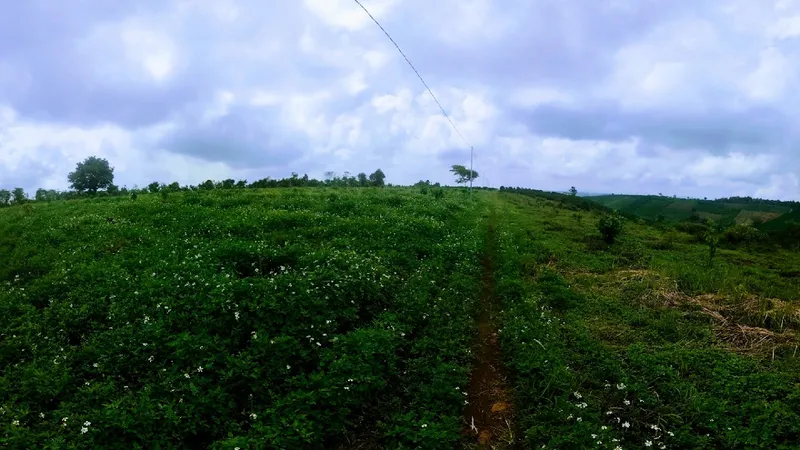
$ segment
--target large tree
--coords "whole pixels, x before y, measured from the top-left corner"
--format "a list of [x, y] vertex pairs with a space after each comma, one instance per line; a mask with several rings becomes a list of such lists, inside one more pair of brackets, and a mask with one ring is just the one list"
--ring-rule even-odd
[[373, 186], [381, 187], [384, 186], [385, 175], [381, 169], [380, 168], [376, 170], [376, 171], [369, 175], [369, 179]]
[[86, 192], [95, 193], [100, 189], [105, 189], [112, 185], [114, 177], [113, 173], [114, 169], [110, 166], [108, 160], [92, 156], [83, 161], [78, 163], [75, 171], [69, 174], [68, 179], [72, 188], [81, 193]]
[[479, 176], [477, 171], [471, 170], [462, 165], [452, 165], [450, 170], [456, 177], [456, 183], [460, 184], [467, 183], [475, 179]]

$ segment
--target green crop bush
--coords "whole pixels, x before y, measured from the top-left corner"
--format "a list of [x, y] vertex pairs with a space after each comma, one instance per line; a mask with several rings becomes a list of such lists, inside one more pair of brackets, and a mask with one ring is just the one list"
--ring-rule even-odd
[[17, 207], [0, 212], [0, 440], [1, 448], [221, 448], [348, 448], [350, 437], [367, 435], [381, 448], [453, 448], [459, 441], [471, 356], [470, 352], [481, 271], [478, 256], [484, 243], [481, 227], [475, 226], [481, 205], [456, 197], [437, 200], [414, 192], [373, 190], [280, 190], [210, 190], [188, 192], [169, 203], [142, 198], [138, 201], [57, 202], [46, 208], [34, 208], [21, 220]]
[[622, 217], [617, 213], [605, 214], [600, 218], [597, 224], [597, 227], [606, 243], [613, 244], [618, 236], [622, 233], [624, 225]]

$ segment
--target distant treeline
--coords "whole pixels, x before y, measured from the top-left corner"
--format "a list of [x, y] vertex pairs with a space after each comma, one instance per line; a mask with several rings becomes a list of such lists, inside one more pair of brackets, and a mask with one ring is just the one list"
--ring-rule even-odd
[[612, 212], [612, 209], [601, 204], [584, 197], [548, 191], [515, 187], [500, 186], [500, 191], [534, 197], [542, 198], [557, 202], [567, 209], [603, 212]]
[[65, 200], [92, 197], [127, 196], [137, 194], [189, 191], [199, 191], [221, 189], [276, 188], [295, 187], [318, 187], [322, 186], [339, 187], [383, 187], [385, 183], [385, 175], [380, 168], [368, 176], [363, 172], [352, 177], [347, 171], [342, 177], [332, 172], [327, 172], [325, 180], [317, 180], [306, 175], [300, 176], [295, 172], [288, 178], [274, 179], [269, 177], [249, 183], [245, 180], [226, 179], [221, 181], [208, 180], [197, 185], [180, 185], [177, 181], [169, 184], [154, 182], [144, 187], [119, 187], [112, 184], [106, 189], [92, 193], [69, 190], [64, 191], [39, 189], [35, 192], [33, 198], [29, 198], [22, 188], [17, 188], [12, 191], [0, 189], [0, 207], [21, 204], [32, 200], [37, 201], [44, 201]]

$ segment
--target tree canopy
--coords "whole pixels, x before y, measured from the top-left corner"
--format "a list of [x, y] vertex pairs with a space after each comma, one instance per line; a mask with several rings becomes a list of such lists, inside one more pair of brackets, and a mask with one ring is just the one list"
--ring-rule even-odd
[[450, 170], [456, 177], [456, 183], [461, 184], [466, 183], [475, 179], [479, 176], [477, 171], [471, 170], [462, 165], [452, 165]]
[[94, 193], [101, 189], [105, 189], [112, 185], [114, 177], [113, 168], [106, 159], [93, 156], [77, 164], [76, 170], [68, 175], [68, 180], [72, 188], [81, 193], [84, 192]]

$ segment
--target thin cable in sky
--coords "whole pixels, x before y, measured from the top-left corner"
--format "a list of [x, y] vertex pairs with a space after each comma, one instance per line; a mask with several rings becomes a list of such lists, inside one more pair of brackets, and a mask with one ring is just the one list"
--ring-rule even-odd
[[376, 24], [384, 33], [404, 58], [409, 65], [414, 71], [421, 81], [433, 99], [458, 135], [465, 143], [469, 147], [470, 145], [455, 125], [430, 88], [423, 78], [399, 46], [389, 34], [368, 10], [363, 5], [359, 0], [354, 0]]

